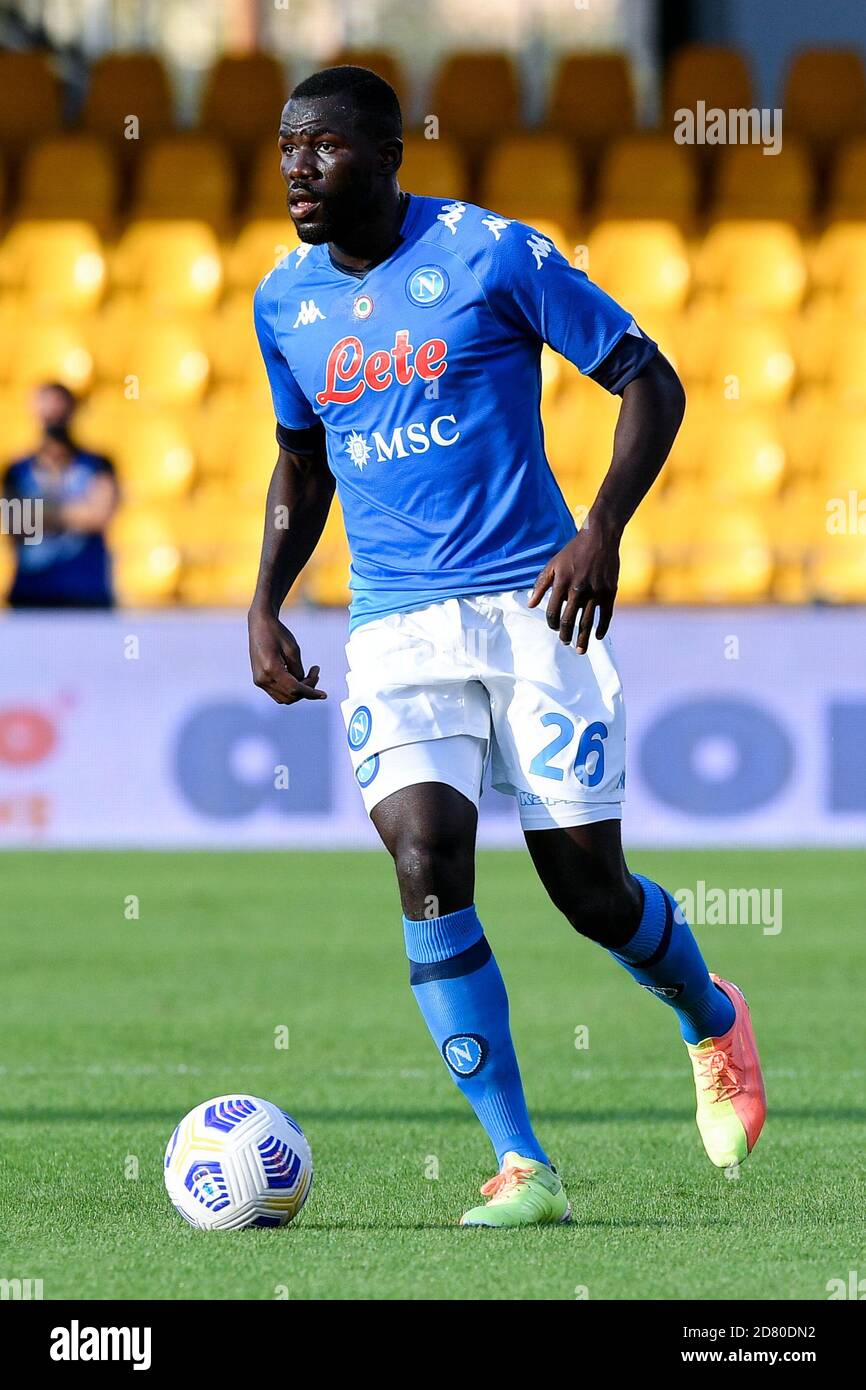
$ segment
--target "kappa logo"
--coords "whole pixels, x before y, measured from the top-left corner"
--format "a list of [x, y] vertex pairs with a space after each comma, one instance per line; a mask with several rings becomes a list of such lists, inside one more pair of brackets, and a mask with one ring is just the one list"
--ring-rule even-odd
[[437, 215], [437, 219], [447, 226], [452, 235], [456, 235], [457, 227], [467, 209], [465, 203], [457, 201], [442, 205], [442, 211]]
[[437, 266], [424, 266], [412, 273], [406, 281], [406, 294], [412, 302], [422, 307], [427, 307], [437, 304], [446, 294], [449, 283], [447, 274]]
[[540, 269], [543, 262], [551, 252], [555, 249], [553, 243], [548, 240], [537, 233], [533, 233], [526, 241], [527, 246], [529, 247], [535, 260], [536, 269]]
[[477, 1073], [485, 1062], [489, 1049], [488, 1041], [479, 1034], [458, 1034], [451, 1036], [444, 1041], [441, 1048], [443, 1056], [450, 1069], [460, 1077], [469, 1077]]
[[493, 214], [489, 214], [482, 219], [482, 224], [486, 229], [490, 231], [496, 241], [500, 241], [502, 231], [506, 229], [510, 224], [510, 220]]
[[372, 729], [372, 714], [367, 706], [359, 706], [351, 716], [348, 725], [348, 739], [349, 745], [355, 752], [363, 748], [369, 739]]
[[295, 321], [293, 327], [297, 328], [300, 326], [309, 325], [319, 320], [324, 320], [325, 316], [313, 299], [301, 301], [299, 310]]

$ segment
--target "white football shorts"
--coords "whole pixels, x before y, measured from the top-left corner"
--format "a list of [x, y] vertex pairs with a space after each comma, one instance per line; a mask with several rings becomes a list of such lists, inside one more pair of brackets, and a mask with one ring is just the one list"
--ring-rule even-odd
[[418, 782], [441, 781], [451, 785], [478, 805], [485, 766], [490, 762], [492, 787], [516, 797], [523, 829], [544, 829], [620, 818], [625, 782], [625, 721], [622, 691], [609, 636], [600, 641], [593, 635], [586, 656], [565, 645], [546, 622], [547, 596], [535, 610], [528, 607], [529, 590], [444, 599], [422, 608], [369, 621], [354, 629], [346, 646], [348, 698], [341, 703], [353, 767], [368, 813], [386, 796]]

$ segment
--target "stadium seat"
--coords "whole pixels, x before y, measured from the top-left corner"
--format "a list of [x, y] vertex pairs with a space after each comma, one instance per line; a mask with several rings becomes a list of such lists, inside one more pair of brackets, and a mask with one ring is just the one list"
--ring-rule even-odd
[[16, 290], [33, 310], [84, 312], [97, 304], [102, 295], [106, 279], [106, 267], [100, 238], [92, 226], [82, 221], [28, 221], [14, 223], [0, 248], [0, 282]]
[[[145, 52], [110, 52], [97, 57], [91, 68], [87, 92], [81, 118], [82, 129], [99, 134], [116, 144], [118, 153], [131, 160], [139, 156], [142, 144], [168, 132], [172, 126], [172, 98], [166, 70], [159, 55]], [[137, 130], [129, 126], [130, 115], [136, 118]]]
[[758, 502], [779, 492], [785, 471], [785, 454], [779, 427], [772, 413], [735, 407], [718, 407], [711, 413], [705, 437], [700, 469], [707, 500]]
[[195, 461], [189, 432], [179, 418], [162, 408], [153, 408], [139, 402], [125, 402], [127, 426], [115, 443], [112, 453], [124, 497], [137, 504], [169, 502], [188, 493], [195, 475]]
[[445, 58], [435, 77], [430, 109], [439, 118], [439, 134], [477, 153], [481, 145], [489, 143], [519, 126], [521, 121], [520, 98], [517, 76], [510, 56], [501, 52], [453, 52]]
[[655, 551], [650, 527], [647, 521], [650, 505], [647, 501], [647, 514], [643, 515], [643, 508], [630, 520], [623, 534], [620, 547], [620, 567], [617, 603], [640, 603], [650, 598], [656, 570]]
[[719, 400], [735, 400], [747, 405], [780, 405], [789, 398], [795, 381], [795, 362], [792, 352], [790, 335], [776, 318], [767, 315], [742, 318], [725, 315], [721, 323], [710, 353], [709, 368], [705, 379], [709, 387], [717, 393]]
[[724, 504], [719, 501], [709, 508], [702, 488], [697, 487], [683, 495], [665, 501], [664, 512], [679, 549], [673, 561], [662, 566], [656, 576], [655, 591], [657, 598], [669, 603], [737, 603], [760, 602], [768, 597], [774, 573], [774, 560], [767, 527], [760, 513], [746, 508], [741, 502]]
[[566, 228], [573, 228], [577, 211], [581, 201], [581, 179], [573, 151], [563, 138], [555, 134], [514, 134], [496, 142], [484, 164], [479, 199], [482, 205], [506, 217], [534, 224], [538, 218], [557, 221]]
[[351, 65], [369, 68], [380, 76], [393, 87], [404, 109], [404, 117], [408, 114], [405, 110], [407, 94], [403, 75], [399, 63], [391, 52], [379, 48], [367, 47], [343, 47], [333, 56], [327, 60], [327, 66], [344, 65]]
[[833, 166], [829, 199], [828, 216], [830, 221], [866, 220], [866, 134], [849, 140], [843, 145]]
[[821, 382], [826, 380], [834, 341], [842, 330], [847, 316], [837, 296], [828, 290], [813, 295], [792, 322], [792, 337], [799, 375], [805, 382]]
[[248, 289], [231, 294], [220, 307], [202, 320], [205, 347], [209, 357], [214, 382], [220, 384], [231, 382], [254, 382], [259, 372], [264, 379], [264, 369], [254, 328], [251, 294]]
[[670, 220], [685, 230], [691, 226], [697, 206], [697, 183], [691, 154], [684, 147], [673, 144], [667, 135], [627, 135], [613, 142], [602, 160], [595, 216], [598, 221], [640, 218]]
[[265, 510], [261, 503], [246, 505], [226, 483], [208, 482], [183, 503], [182, 527], [178, 530], [183, 537], [183, 567], [180, 578], [179, 595], [184, 602], [201, 606], [247, 606], [254, 590], [261, 545]]
[[153, 309], [205, 309], [215, 305], [222, 285], [222, 265], [219, 245], [212, 229], [202, 222], [190, 221], [155, 220], [131, 223], [119, 242], [112, 265], [113, 278], [117, 285], [144, 295]]
[[243, 196], [243, 215], [248, 221], [260, 220], [289, 219], [287, 207], [287, 189], [280, 172], [280, 152], [276, 136], [271, 135], [258, 142], [249, 159], [249, 171]]
[[826, 435], [831, 419], [839, 412], [825, 388], [812, 385], [798, 391], [797, 395], [780, 414], [779, 424], [786, 455], [788, 478], [799, 480], [813, 476], [816, 470], [822, 440]]
[[8, 375], [10, 383], [20, 386], [34, 386], [47, 381], [60, 381], [77, 394], [87, 390], [92, 380], [94, 364], [85, 334], [76, 320], [70, 316], [39, 316], [28, 312], [21, 320], [16, 332], [15, 344]]
[[109, 545], [112, 553], [115, 585], [120, 603], [151, 605], [167, 604], [175, 598], [181, 569], [181, 554], [173, 531], [160, 509], [147, 509], [131, 506], [122, 506], [112, 523], [109, 534]]
[[688, 290], [690, 273], [685, 244], [678, 228], [672, 223], [664, 221], [617, 221], [600, 223], [593, 232], [589, 244], [590, 259], [589, 274], [593, 280], [638, 317], [639, 309], [670, 311], [682, 308]]
[[198, 475], [205, 482], [226, 480], [232, 467], [233, 442], [245, 421], [265, 415], [271, 415], [271, 435], [268, 452], [272, 468], [276, 461], [278, 447], [275, 435], [275, 426], [265, 375], [262, 368], [258, 390], [236, 385], [218, 385], [209, 392], [203, 405], [195, 409], [194, 436]]
[[273, 410], [262, 410], [254, 415], [236, 419], [234, 427], [225, 439], [226, 478], [236, 497], [242, 503], [264, 507], [268, 486], [276, 463], [277, 451]]
[[804, 145], [794, 137], [786, 134], [784, 145], [776, 155], [767, 155], [761, 145], [731, 145], [719, 150], [711, 217], [715, 220], [770, 219], [789, 222], [802, 231], [811, 222], [814, 200], [814, 180], [811, 162]]
[[339, 501], [335, 494], [322, 537], [302, 580], [302, 589], [304, 597], [313, 603], [328, 606], [345, 607], [350, 601], [349, 580], [350, 555]]
[[[866, 507], [866, 410], [845, 412], [836, 412], [828, 422], [826, 431], [817, 445], [817, 481], [825, 490], [826, 497], [846, 498], [851, 490], [855, 491]], [[866, 547], [866, 517], [864, 517], [863, 529], [864, 543]]]
[[632, 131], [635, 125], [635, 96], [628, 60], [623, 53], [589, 53], [583, 51], [562, 55], [554, 78], [550, 103], [545, 125], [591, 153], [607, 141]]
[[255, 219], [245, 223], [234, 244], [227, 251], [225, 257], [226, 279], [228, 286], [250, 294], [265, 275], [271, 270], [291, 251], [295, 250], [299, 243], [296, 231], [288, 213], [280, 217]]
[[[667, 123], [674, 121], [676, 111], [684, 108], [695, 111], [700, 100], [708, 108], [750, 108], [754, 105], [751, 79], [743, 54], [732, 48], [694, 43], [682, 46], [673, 53], [666, 76], [664, 106]], [[702, 147], [712, 151], [714, 146]]]
[[110, 148], [102, 138], [93, 134], [45, 136], [29, 148], [22, 164], [20, 188], [16, 216], [20, 219], [47, 219], [89, 221], [103, 236], [112, 229], [119, 198], [118, 175]]
[[729, 317], [719, 295], [706, 292], [700, 292], [693, 296], [688, 306], [676, 320], [677, 361], [680, 374], [687, 383], [705, 383], [709, 377], [719, 336]]
[[559, 396], [545, 405], [544, 414], [545, 449], [555, 475], [562, 482], [580, 479], [581, 485], [589, 487], [589, 478], [600, 479], [610, 462], [613, 438], [620, 402], [598, 387], [596, 383], [582, 379], [575, 375], [565, 385]]
[[830, 354], [828, 368], [828, 386], [838, 404], [857, 409], [866, 407], [866, 320], [854, 321], [843, 325], [838, 337], [834, 340]]
[[0, 147], [9, 155], [18, 156], [26, 145], [42, 136], [56, 132], [60, 126], [61, 110], [59, 83], [50, 65], [49, 54], [39, 51], [0, 51]]
[[35, 445], [37, 436], [37, 427], [33, 415], [31, 403], [31, 392], [29, 388], [19, 386], [0, 389], [0, 474], [11, 459], [31, 452]]
[[209, 375], [209, 364], [200, 328], [181, 318], [157, 318], [141, 322], [133, 339], [125, 344], [125, 352], [118, 359], [115, 370], [115, 380], [123, 382], [128, 393], [133, 385], [137, 391], [136, 399], [149, 406], [187, 406], [200, 402], [206, 389]]
[[825, 536], [825, 496], [811, 481], [802, 479], [785, 488], [780, 497], [770, 500], [763, 509], [774, 554], [775, 568], [772, 587], [772, 597], [779, 602], [802, 604], [810, 600], [809, 564]]
[[799, 236], [791, 226], [777, 221], [732, 220], [717, 223], [708, 232], [696, 258], [696, 278], [699, 284], [719, 292], [730, 307], [739, 310], [765, 310], [769, 312], [784, 312], [795, 309], [801, 301], [807, 282], [807, 271]]
[[853, 530], [855, 525], [866, 528], [866, 514], [852, 511], [849, 532], [825, 537], [815, 551], [809, 573], [811, 596], [823, 602], [863, 604], [866, 600], [866, 530]]
[[866, 222], [844, 221], [830, 225], [819, 240], [811, 260], [816, 284], [833, 292], [846, 312], [859, 313], [866, 311]]
[[866, 132], [866, 73], [861, 55], [853, 49], [816, 48], [802, 51], [793, 59], [786, 81], [783, 100], [786, 131], [796, 134], [811, 143], [820, 154], [830, 151], [844, 138]]
[[210, 69], [206, 78], [201, 110], [200, 127], [202, 131], [217, 135], [238, 156], [248, 156], [269, 133], [276, 142], [282, 108], [288, 95], [288, 86], [280, 63], [272, 54], [261, 53], [223, 54]]
[[175, 218], [205, 222], [222, 234], [228, 228], [232, 213], [234, 197], [234, 176], [230, 159], [222, 143], [208, 135], [167, 135], [154, 141], [142, 154], [131, 214], [136, 219], [162, 219]]
[[440, 198], [444, 201], [455, 199], [464, 200], [470, 196], [469, 181], [464, 159], [456, 142], [447, 138], [429, 139], [419, 134], [406, 134], [404, 138], [404, 157], [399, 176], [401, 186], [411, 193]]

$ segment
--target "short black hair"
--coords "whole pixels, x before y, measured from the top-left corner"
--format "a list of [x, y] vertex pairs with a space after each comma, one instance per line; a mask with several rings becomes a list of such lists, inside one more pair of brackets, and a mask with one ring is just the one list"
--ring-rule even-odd
[[352, 105], [360, 119], [359, 123], [374, 139], [402, 138], [402, 114], [397, 94], [388, 82], [370, 69], [352, 65], [339, 65], [321, 70], [301, 81], [291, 92], [290, 99], [342, 96]]

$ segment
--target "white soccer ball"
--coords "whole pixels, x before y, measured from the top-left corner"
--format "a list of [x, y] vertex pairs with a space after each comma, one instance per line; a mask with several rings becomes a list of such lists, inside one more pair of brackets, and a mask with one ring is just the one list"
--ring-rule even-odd
[[248, 1095], [231, 1094], [206, 1101], [191, 1110], [177, 1125], [166, 1147], [164, 1178], [169, 1197], [183, 1219], [200, 1229], [239, 1229], [251, 1226], [281, 1226], [291, 1221], [302, 1208], [310, 1190], [313, 1173], [312, 1158], [307, 1139], [298, 1124], [276, 1104]]

